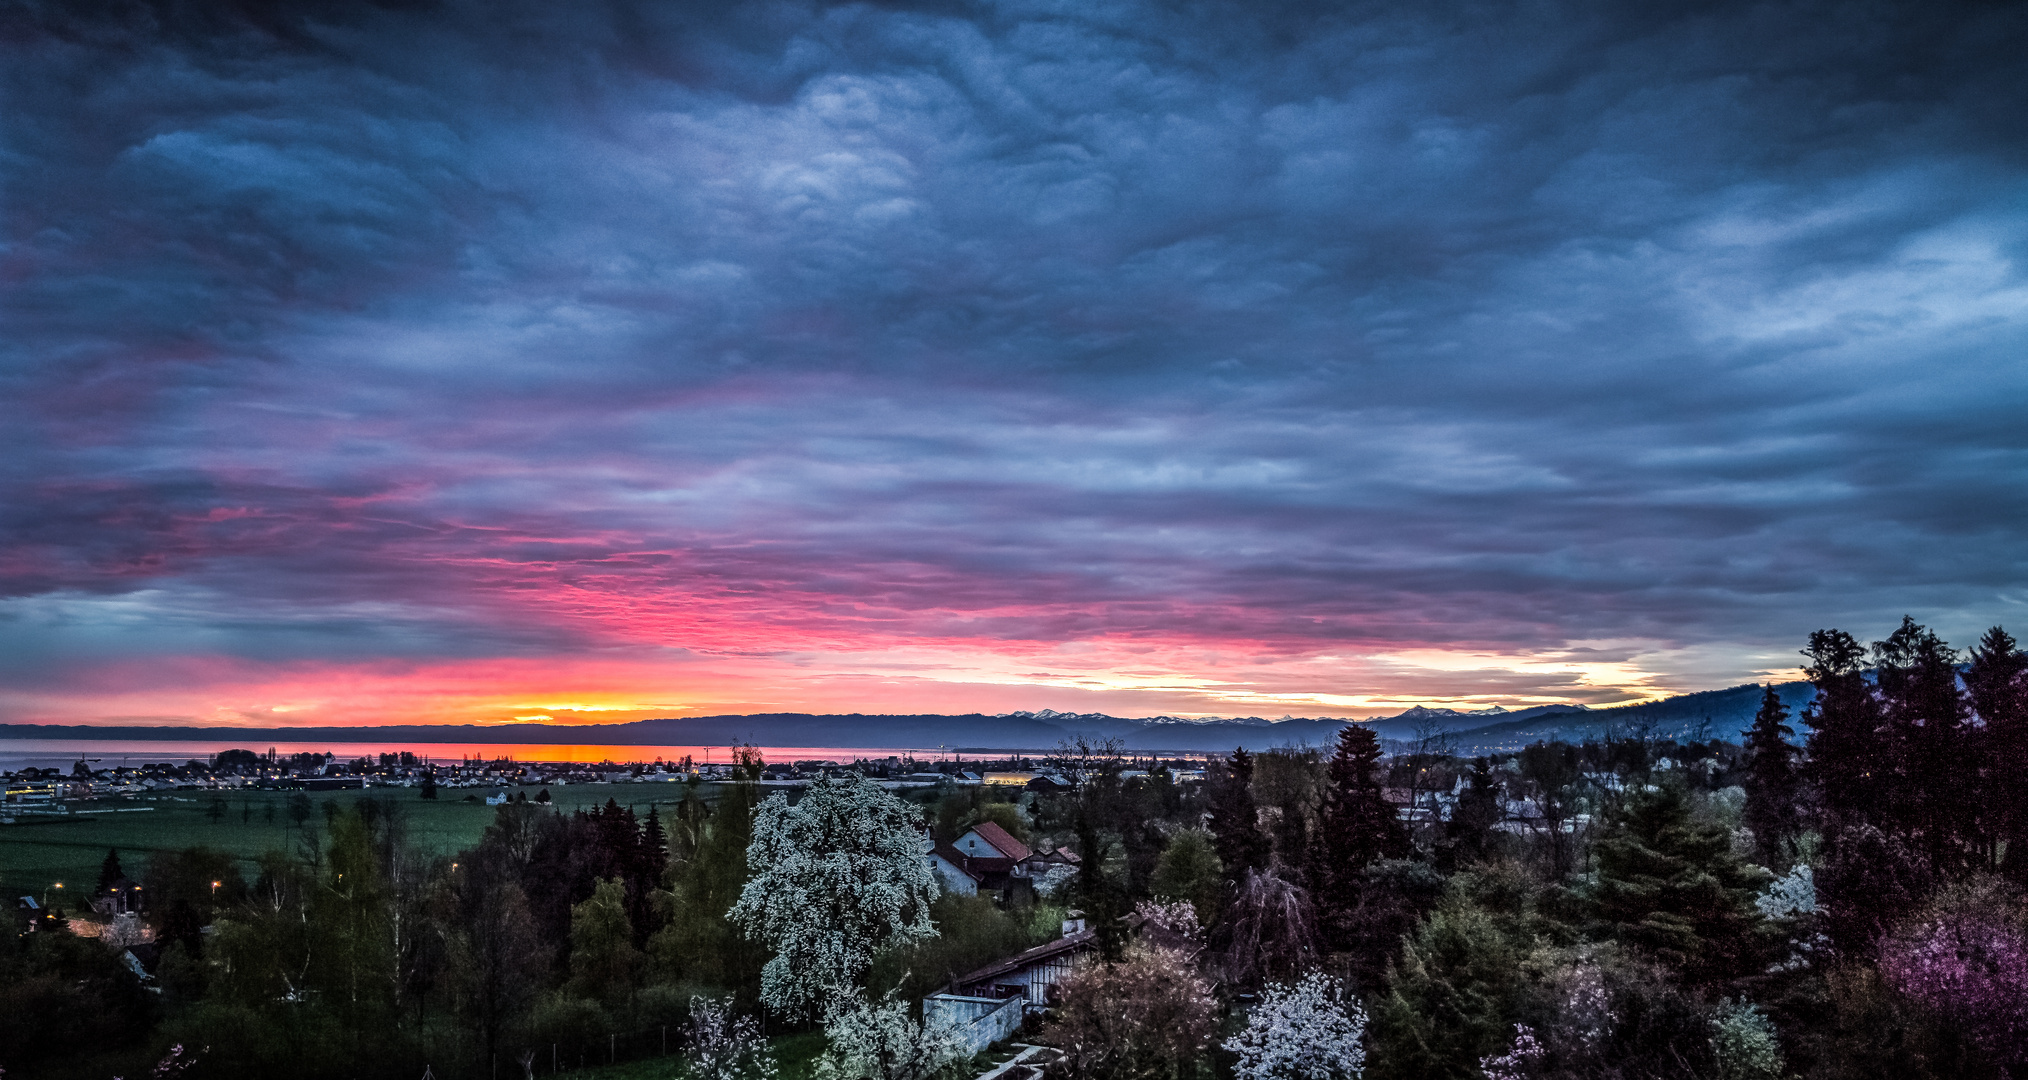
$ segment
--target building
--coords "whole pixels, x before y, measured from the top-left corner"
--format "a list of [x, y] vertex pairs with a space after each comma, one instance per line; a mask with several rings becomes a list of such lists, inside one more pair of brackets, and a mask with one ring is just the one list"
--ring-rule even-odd
[[1056, 984], [1089, 964], [1097, 946], [1096, 932], [1088, 927], [1080, 912], [1071, 912], [1060, 938], [953, 979], [951, 993], [962, 996], [998, 1000], [1019, 997], [1029, 1012], [1039, 1012], [1049, 1005]]
[[1031, 849], [993, 822], [983, 822], [967, 831], [951, 843], [933, 846], [929, 855], [930, 862], [948, 891], [962, 895], [977, 895], [982, 891], [996, 893], [1004, 901], [1017, 890], [1031, 888], [1022, 864], [1035, 856]]

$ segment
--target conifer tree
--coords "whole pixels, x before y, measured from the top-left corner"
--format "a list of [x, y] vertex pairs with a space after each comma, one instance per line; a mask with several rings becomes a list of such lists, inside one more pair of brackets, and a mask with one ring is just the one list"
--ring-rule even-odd
[[1780, 870], [1798, 822], [1799, 782], [1795, 746], [1788, 741], [1794, 732], [1785, 722], [1790, 714], [1771, 684], [1764, 687], [1762, 703], [1746, 738], [1747, 770], [1745, 822], [1753, 832], [1759, 856], [1764, 866]]
[[1465, 791], [1460, 792], [1445, 830], [1445, 847], [1442, 865], [1451, 869], [1484, 858], [1489, 854], [1494, 827], [1501, 821], [1503, 812], [1499, 799], [1499, 787], [1486, 757], [1473, 758], [1471, 770], [1467, 775]]
[[1362, 872], [1377, 859], [1406, 857], [1410, 850], [1410, 838], [1394, 807], [1386, 801], [1379, 775], [1380, 744], [1371, 728], [1349, 723], [1340, 730], [1335, 751], [1327, 766], [1325, 789], [1320, 809], [1313, 871], [1314, 901], [1325, 928], [1342, 944], [1351, 931], [1347, 923], [1358, 904]]
[[1873, 649], [1886, 733], [1893, 758], [1891, 797], [1882, 809], [1893, 827], [1918, 839], [1918, 845], [1938, 868], [1964, 863], [1976, 833], [1976, 800], [1962, 781], [1969, 766], [1970, 705], [1958, 683], [1958, 653], [1932, 631], [1905, 615], [1901, 625]]
[[1228, 884], [1245, 881], [1246, 871], [1264, 868], [1269, 860], [1272, 843], [1260, 827], [1258, 810], [1252, 789], [1253, 757], [1241, 747], [1236, 749], [1222, 768], [1214, 770], [1209, 826]]
[[1864, 676], [1865, 649], [1848, 632], [1833, 629], [1814, 631], [1803, 654], [1808, 660], [1803, 671], [1817, 692], [1804, 716], [1812, 731], [1808, 741], [1811, 779], [1827, 817], [1826, 836], [1840, 823], [1867, 820], [1886, 789], [1891, 759], [1881, 741], [1879, 706]]
[[2028, 652], [2024, 652], [2003, 628], [1993, 626], [1971, 651], [1964, 681], [1980, 725], [1975, 756], [1981, 768], [1977, 805], [1982, 809], [1981, 832], [1986, 862], [2000, 861], [2002, 852], [2016, 853], [2001, 863], [2001, 869], [2018, 881], [2028, 881], [2028, 833], [2028, 714]]
[[110, 893], [115, 883], [125, 876], [117, 850], [110, 847], [103, 861], [94, 896], [104, 896]]
[[1377, 859], [1406, 857], [1410, 850], [1410, 838], [1394, 807], [1386, 801], [1379, 774], [1380, 746], [1372, 728], [1350, 723], [1340, 731], [1335, 752], [1328, 765], [1325, 795], [1320, 813], [1319, 833], [1325, 866], [1340, 880], [1356, 876], [1368, 865]]
[[1597, 880], [1592, 892], [1595, 913], [1617, 940], [1642, 947], [1695, 982], [1737, 977], [1751, 971], [1756, 941], [1753, 897], [1772, 876], [1733, 855], [1726, 829], [1693, 820], [1684, 791], [1673, 783], [1631, 799], [1615, 830], [1596, 845]]

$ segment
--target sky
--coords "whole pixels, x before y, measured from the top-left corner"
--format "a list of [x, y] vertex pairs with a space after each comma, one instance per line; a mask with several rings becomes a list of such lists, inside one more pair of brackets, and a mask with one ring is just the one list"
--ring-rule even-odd
[[1864, 3], [743, 3], [190, 4], [15, 6], [0, 34], [0, 722], [122, 724], [572, 723], [753, 712], [1105, 711], [1116, 715], [1378, 716], [1412, 705], [1604, 704], [1792, 676], [1806, 634], [1833, 625], [1875, 640], [1909, 613], [1963, 646], [1997, 622], [2028, 638], [2028, 6]]

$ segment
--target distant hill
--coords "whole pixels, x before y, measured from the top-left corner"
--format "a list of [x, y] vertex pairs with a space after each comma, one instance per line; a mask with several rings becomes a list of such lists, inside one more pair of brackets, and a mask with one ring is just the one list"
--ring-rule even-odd
[[[509, 743], [722, 746], [736, 739], [757, 745], [783, 747], [901, 747], [968, 752], [1047, 751], [1073, 736], [1120, 739], [1129, 750], [1166, 752], [1256, 750], [1285, 746], [1329, 746], [1347, 721], [1335, 718], [1129, 718], [1039, 710], [1004, 714], [920, 715], [781, 713], [652, 719], [620, 724], [570, 725], [538, 724], [288, 728], [126, 727], [0, 725], [0, 739], [219, 739], [223, 742], [438, 742], [480, 745]], [[1518, 710], [1492, 709], [1467, 712], [1418, 706], [1399, 714], [1365, 721], [1387, 743], [1397, 747], [1426, 731], [1446, 733], [1459, 752], [1480, 753], [1514, 748], [1545, 739], [1579, 740], [1641, 729], [1656, 737], [1738, 739], [1758, 708], [1760, 688], [1748, 684], [1618, 708], [1591, 709], [1581, 705], [1547, 705]], [[1782, 699], [1798, 714], [1815, 692], [1807, 682], [1779, 685]]]
[[[1516, 716], [1491, 724], [1456, 731], [1458, 752], [1477, 753], [1516, 748], [1540, 740], [1560, 739], [1573, 742], [1642, 730], [1654, 738], [1697, 739], [1719, 738], [1737, 743], [1759, 709], [1762, 693], [1758, 684], [1745, 684], [1731, 688], [1680, 695], [1644, 704], [1605, 709], [1549, 708], [1529, 717]], [[1814, 698], [1814, 687], [1806, 682], [1777, 684], [1775, 691], [1792, 713], [1789, 725], [1800, 737], [1807, 730], [1799, 718], [1802, 709]]]

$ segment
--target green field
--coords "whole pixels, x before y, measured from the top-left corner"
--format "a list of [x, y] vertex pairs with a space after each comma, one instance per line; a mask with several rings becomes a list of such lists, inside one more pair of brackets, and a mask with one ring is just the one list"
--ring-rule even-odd
[[[0, 825], [0, 896], [43, 895], [47, 889], [52, 903], [93, 889], [107, 848], [118, 848], [126, 874], [139, 881], [151, 854], [201, 845], [229, 852], [246, 860], [249, 880], [253, 875], [251, 861], [267, 850], [292, 848], [296, 835], [285, 808], [290, 792], [177, 790], [136, 797], [72, 802], [72, 814], [62, 817], [19, 816], [14, 825]], [[442, 789], [436, 801], [422, 800], [417, 788], [377, 788], [361, 791], [312, 792], [311, 827], [322, 828], [325, 802], [347, 805], [365, 798], [397, 805], [407, 816], [407, 837], [421, 850], [450, 854], [474, 844], [496, 812], [482, 800], [500, 788]], [[685, 796], [682, 784], [586, 784], [550, 787], [555, 806], [570, 809], [604, 804], [610, 798], [644, 816], [654, 804], [666, 813]], [[215, 821], [208, 810], [215, 794], [225, 802], [226, 813]], [[507, 788], [535, 797], [538, 787]], [[52, 887], [59, 881], [67, 887], [59, 893]]]

